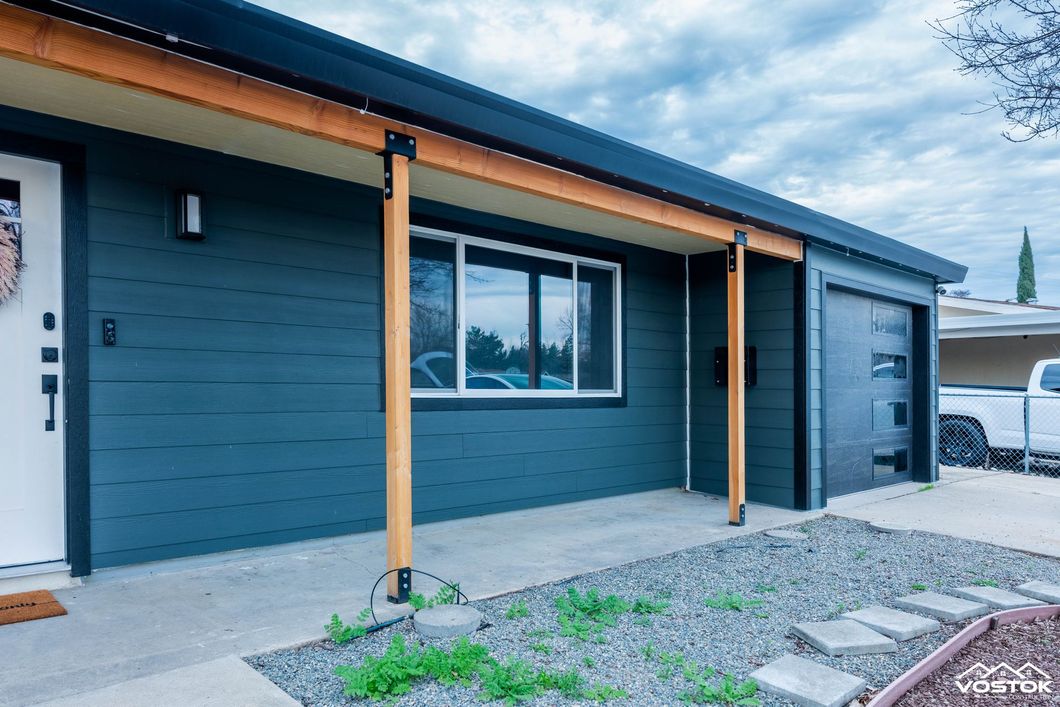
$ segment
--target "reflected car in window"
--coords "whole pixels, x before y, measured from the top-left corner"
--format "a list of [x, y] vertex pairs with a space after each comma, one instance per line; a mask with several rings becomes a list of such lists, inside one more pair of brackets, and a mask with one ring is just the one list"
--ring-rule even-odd
[[[492, 389], [525, 390], [529, 388], [529, 375], [524, 373], [498, 373], [486, 374], [469, 372], [466, 381], [466, 388], [479, 390]], [[573, 390], [573, 383], [548, 375], [541, 375], [540, 380], [540, 389], [547, 390]]]

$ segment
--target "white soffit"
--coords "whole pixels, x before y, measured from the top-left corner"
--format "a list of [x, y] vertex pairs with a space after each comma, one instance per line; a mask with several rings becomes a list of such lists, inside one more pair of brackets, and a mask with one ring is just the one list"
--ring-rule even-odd
[[[382, 163], [378, 156], [349, 147], [177, 101], [0, 56], [0, 104], [180, 143], [377, 187], [382, 188]], [[410, 185], [415, 196], [485, 212], [684, 254], [722, 250], [723, 245], [653, 226], [419, 166], [413, 163]]]
[[1060, 310], [1039, 312], [1012, 314], [998, 314], [957, 317], [939, 320], [939, 339], [978, 338], [1054, 334], [1060, 334]]

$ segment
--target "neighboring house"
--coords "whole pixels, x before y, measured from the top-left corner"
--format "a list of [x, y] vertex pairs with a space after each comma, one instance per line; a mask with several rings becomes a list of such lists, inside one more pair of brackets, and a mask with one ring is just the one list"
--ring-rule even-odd
[[58, 569], [82, 576], [95, 568], [388, 528], [388, 566], [399, 571], [411, 562], [410, 524], [667, 487], [729, 495], [729, 522], [742, 522], [745, 499], [797, 509], [823, 508], [829, 497], [904, 480], [935, 479], [936, 287], [964, 279], [964, 266], [245, 3], [220, 0], [28, 0], [0, 6], [0, 199], [19, 212], [24, 268], [19, 295], [0, 305], [0, 450], [0, 565], [10, 574]]
[[951, 385], [1025, 387], [1032, 370], [1038, 361], [1060, 357], [1060, 307], [939, 296], [940, 384]]

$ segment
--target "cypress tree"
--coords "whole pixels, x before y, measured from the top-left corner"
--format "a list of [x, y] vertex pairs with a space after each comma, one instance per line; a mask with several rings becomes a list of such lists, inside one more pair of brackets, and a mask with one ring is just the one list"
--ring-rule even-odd
[[1025, 225], [1023, 236], [1023, 241], [1019, 256], [1019, 272], [1016, 291], [1017, 302], [1022, 303], [1037, 299], [1033, 255], [1028, 233]]

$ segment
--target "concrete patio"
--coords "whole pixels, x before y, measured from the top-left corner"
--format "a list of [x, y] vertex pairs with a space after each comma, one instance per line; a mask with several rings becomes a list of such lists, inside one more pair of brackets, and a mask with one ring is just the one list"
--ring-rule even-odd
[[[167, 694], [183, 705], [296, 704], [237, 657], [321, 638], [326, 619], [335, 610], [349, 618], [368, 602], [368, 592], [383, 568], [384, 536], [377, 533], [98, 572], [82, 586], [54, 592], [69, 611], [68, 616], [0, 627], [0, 654], [5, 655], [5, 668], [0, 674], [0, 704], [126, 705], [157, 704]], [[471, 598], [485, 597], [765, 529], [803, 521], [818, 515], [750, 504], [746, 528], [728, 526], [724, 498], [665, 490], [419, 526], [415, 530], [416, 567], [459, 581]], [[907, 484], [834, 500], [827, 512], [854, 518], [897, 521], [921, 530], [943, 533], [1060, 557], [1060, 530], [1056, 514], [1060, 483], [1056, 480], [948, 469], [932, 491], [918, 492], [919, 485]]]

